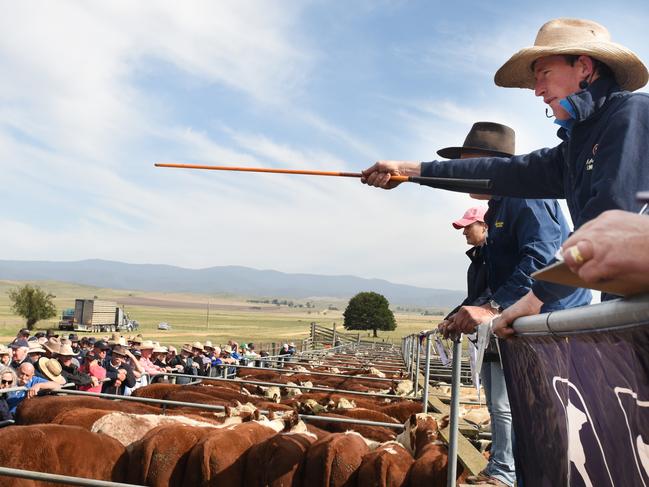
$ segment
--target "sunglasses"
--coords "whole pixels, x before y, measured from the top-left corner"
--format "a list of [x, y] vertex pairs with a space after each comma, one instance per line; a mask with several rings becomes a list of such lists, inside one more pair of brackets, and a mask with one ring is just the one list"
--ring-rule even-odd
[[0, 384], [5, 385], [9, 385], [13, 383], [13, 380], [0, 380]]

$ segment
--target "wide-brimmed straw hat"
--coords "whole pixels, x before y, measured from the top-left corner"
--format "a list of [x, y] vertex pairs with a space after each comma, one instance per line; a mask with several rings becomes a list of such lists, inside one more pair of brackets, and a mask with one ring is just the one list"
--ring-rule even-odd
[[515, 149], [515, 134], [514, 130], [507, 126], [502, 124], [491, 122], [475, 122], [465, 139], [463, 146], [446, 147], [437, 151], [437, 154], [448, 159], [456, 159], [460, 158], [463, 152], [479, 152], [486, 155], [511, 157], [514, 153]]
[[204, 351], [202, 343], [197, 341], [193, 343], [192, 346], [193, 349], [197, 349], [201, 351]]
[[11, 354], [11, 350], [3, 344], [0, 344], [0, 355], [7, 355]]
[[33, 342], [29, 342], [29, 347], [28, 354], [35, 353], [39, 353], [43, 354], [46, 353], [46, 352], [37, 341], [31, 341]]
[[560, 18], [548, 22], [542, 26], [538, 33], [533, 46], [522, 49], [512, 56], [497, 72], [494, 79], [497, 86], [534, 89], [534, 74], [532, 68], [533, 63], [540, 58], [555, 55], [587, 55], [607, 65], [612, 71], [621, 88], [631, 91], [637, 90], [647, 84], [649, 77], [647, 69], [637, 55], [627, 48], [611, 41], [609, 31], [603, 26], [591, 20]]
[[205, 350], [209, 349], [213, 350], [214, 348], [214, 347], [211, 341], [207, 340], [204, 344], [203, 347]]
[[161, 346], [159, 345], [155, 347], [154, 346], [153, 353], [165, 353], [165, 355], [168, 351], [168, 350], [165, 346]]
[[141, 343], [138, 347], [141, 350], [149, 349], [153, 350], [155, 347], [154, 343], [150, 340], [146, 340], [142, 342]]
[[72, 357], [76, 356], [76, 354], [72, 349], [71, 345], [67, 343], [63, 343], [60, 347], [56, 353], [57, 355], [61, 356]]
[[183, 344], [182, 348], [181, 346], [181, 351], [183, 351], [187, 353], [192, 354], [193, 352], [192, 348], [190, 344]]
[[41, 373], [51, 380], [60, 384], [65, 384], [66, 380], [62, 375], [62, 368], [60, 363], [55, 359], [49, 359], [45, 357], [39, 358], [38, 365]]
[[42, 346], [44, 349], [52, 353], [58, 353], [59, 350], [61, 346], [61, 344], [59, 339], [55, 337], [51, 337]]

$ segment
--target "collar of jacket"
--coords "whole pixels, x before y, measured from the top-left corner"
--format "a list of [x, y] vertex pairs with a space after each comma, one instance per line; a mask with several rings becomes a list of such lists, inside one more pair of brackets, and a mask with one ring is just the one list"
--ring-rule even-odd
[[480, 260], [482, 257], [482, 253], [484, 244], [476, 246], [475, 246], [466, 251], [466, 254], [472, 262], [476, 260]]
[[[609, 77], [605, 77], [598, 79], [583, 90], [568, 96], [564, 99], [569, 103], [572, 109], [575, 123], [581, 122], [589, 118], [599, 110], [608, 100], [611, 94], [621, 90], [615, 80]], [[569, 136], [569, 131], [563, 127], [558, 130], [557, 134], [561, 139], [566, 140]]]

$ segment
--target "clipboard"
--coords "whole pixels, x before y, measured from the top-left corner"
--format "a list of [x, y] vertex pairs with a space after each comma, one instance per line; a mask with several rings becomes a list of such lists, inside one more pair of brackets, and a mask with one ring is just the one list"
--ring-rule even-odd
[[649, 293], [649, 286], [617, 279], [607, 280], [594, 283], [588, 283], [584, 281], [576, 274], [571, 271], [564, 262], [560, 261], [552, 264], [531, 274], [531, 277], [543, 281], [581, 288], [588, 288], [622, 296], [629, 296], [638, 294]]

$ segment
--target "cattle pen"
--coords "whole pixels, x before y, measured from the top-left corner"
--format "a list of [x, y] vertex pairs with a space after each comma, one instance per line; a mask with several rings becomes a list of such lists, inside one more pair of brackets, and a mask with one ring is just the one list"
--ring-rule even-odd
[[[450, 425], [439, 432], [449, 449], [448, 485], [455, 485], [456, 466], [473, 473], [487, 462], [469, 440], [477, 437], [458, 415], [461, 405], [473, 402], [462, 400], [463, 384], [470, 383], [470, 369], [460, 340], [456, 340], [450, 349], [431, 347], [436, 339], [432, 331], [403, 337], [401, 346], [349, 340], [344, 343], [317, 344], [288, 359], [280, 356], [268, 357], [263, 367], [232, 364], [224, 377], [199, 377], [168, 373], [151, 377], [154, 386], [158, 380], [166, 381], [161, 386], [171, 388], [230, 387], [234, 389], [263, 389], [278, 388], [283, 395], [288, 390], [295, 390], [296, 397], [311, 394], [329, 398], [341, 395], [363, 401], [367, 399], [402, 404], [420, 404], [422, 412], [432, 411], [434, 417], [450, 416]], [[594, 378], [600, 382], [597, 389], [588, 389], [592, 384], [579, 382], [589, 378], [579, 374], [583, 354], [599, 347], [600, 361], [589, 361], [589, 368], [606, 367], [609, 379], [616, 381], [611, 390], [622, 417], [623, 433], [641, 434], [644, 403], [639, 388], [645, 379], [626, 366], [624, 375], [611, 376], [620, 347], [630, 348], [627, 356], [642, 357], [647, 348], [641, 333], [644, 325], [649, 322], [649, 297], [644, 296], [516, 320], [514, 327], [517, 338], [502, 343], [505, 372], [515, 377], [520, 389], [511, 391], [514, 420], [520, 422], [522, 413], [539, 412], [547, 416], [536, 404], [525, 404], [521, 398], [527, 397], [535, 401], [545, 400], [547, 408], [553, 402], [542, 395], [552, 391], [538, 389], [530, 396], [530, 389], [548, 383], [561, 393], [558, 398], [564, 398], [586, 412], [587, 426], [594, 427], [617, 419], [600, 414], [592, 403], [592, 394], [603, 394], [602, 376], [594, 372]], [[113, 395], [61, 389], [43, 397], [95, 398], [105, 404], [140, 404], [144, 407], [157, 407], [161, 416], [183, 409], [222, 414], [229, 408], [225, 405], [146, 397]], [[370, 427], [401, 433], [407, 427], [403, 422], [376, 421], [353, 417], [329, 416], [325, 407], [297, 414], [298, 418], [310, 425], [339, 424], [341, 428]], [[44, 480], [75, 485], [117, 486], [126, 485], [150, 485], [146, 482], [115, 482], [62, 476], [58, 473], [16, 468], [3, 463], [0, 475]], [[259, 406], [258, 414], [281, 419], [291, 412], [286, 409], [269, 409]], [[290, 378], [300, 375], [340, 386], [291, 383]], [[555, 402], [553, 413], [564, 429], [570, 427], [563, 417], [561, 401]], [[439, 382], [452, 377], [450, 405]], [[368, 384], [386, 392], [357, 390], [343, 385]], [[410, 390], [398, 392], [388, 389], [404, 381], [411, 384]], [[535, 448], [523, 434], [520, 440], [528, 455]], [[544, 381], [538, 373], [539, 363], [551, 375]], [[260, 373], [272, 375], [274, 380], [258, 379]], [[181, 379], [189, 380], [186, 386], [172, 384]], [[640, 458], [633, 445], [630, 454], [632, 458]], [[616, 412], [610, 403], [606, 414]], [[607, 468], [616, 468], [609, 463], [602, 464]], [[456, 454], [460, 463], [452, 461]], [[638, 409], [632, 415], [630, 407]], [[609, 433], [620, 429], [608, 428]], [[528, 374], [536, 374], [531, 381]]]

